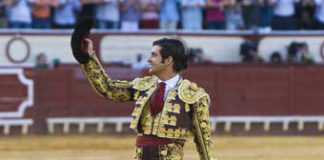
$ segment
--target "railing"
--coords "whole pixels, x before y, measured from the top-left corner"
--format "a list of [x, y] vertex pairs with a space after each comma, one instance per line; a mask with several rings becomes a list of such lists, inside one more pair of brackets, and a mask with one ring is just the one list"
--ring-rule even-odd
[[0, 126], [4, 127], [3, 128], [3, 134], [6, 135], [10, 135], [11, 131], [11, 127], [17, 127], [15, 126], [21, 127], [21, 134], [25, 135], [29, 133], [28, 131], [30, 126], [32, 126], [34, 122], [33, 121], [32, 119], [0, 119]]
[[[271, 123], [282, 123], [282, 130], [285, 132], [289, 130], [289, 124], [293, 122], [298, 122], [298, 131], [304, 131], [304, 123], [317, 123], [318, 127], [318, 132], [322, 132], [324, 129], [324, 116], [213, 116], [210, 117], [211, 127], [211, 132], [216, 132], [217, 124], [221, 123], [225, 123], [224, 128], [224, 132], [230, 132], [232, 128], [232, 123], [239, 123], [244, 125], [244, 130], [248, 132], [251, 130], [251, 124], [256, 123], [263, 123], [264, 132], [267, 132], [271, 130]], [[74, 124], [78, 125], [78, 133], [84, 133], [86, 125], [94, 124], [97, 125], [97, 133], [102, 133], [104, 128], [104, 124], [115, 124], [115, 131], [118, 133], [122, 132], [123, 124], [130, 124], [132, 118], [128, 117], [115, 117], [97, 118], [87, 117], [61, 118], [48, 118], [47, 121], [48, 131], [51, 135], [55, 133], [55, 126], [59, 125], [63, 126], [63, 133], [70, 133], [70, 125]]]

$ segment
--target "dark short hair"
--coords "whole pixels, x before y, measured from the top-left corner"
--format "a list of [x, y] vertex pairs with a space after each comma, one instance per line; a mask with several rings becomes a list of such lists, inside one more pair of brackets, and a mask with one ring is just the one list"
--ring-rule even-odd
[[164, 62], [164, 60], [171, 56], [172, 57], [174, 62], [173, 67], [173, 69], [177, 72], [184, 70], [187, 68], [187, 60], [186, 49], [183, 43], [179, 40], [177, 39], [163, 38], [153, 42], [153, 46], [160, 46], [161, 48], [160, 52], [162, 57], [162, 62]]

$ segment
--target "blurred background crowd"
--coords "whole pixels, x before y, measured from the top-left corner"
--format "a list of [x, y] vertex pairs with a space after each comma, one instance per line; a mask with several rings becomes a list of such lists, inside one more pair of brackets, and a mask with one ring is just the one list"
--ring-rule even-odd
[[0, 28], [35, 28], [39, 29], [60, 28], [58, 29], [72, 28], [76, 22], [78, 18], [85, 16], [93, 17], [96, 21], [96, 27], [102, 29], [119, 29], [127, 31], [135, 31], [141, 29], [163, 29], [170, 30], [174, 29], [197, 30], [207, 29], [212, 30], [244, 30], [248, 29], [253, 30], [269, 31], [274, 30], [299, 30], [304, 29], [308, 30], [319, 29], [324, 29], [324, 0], [0, 0]]

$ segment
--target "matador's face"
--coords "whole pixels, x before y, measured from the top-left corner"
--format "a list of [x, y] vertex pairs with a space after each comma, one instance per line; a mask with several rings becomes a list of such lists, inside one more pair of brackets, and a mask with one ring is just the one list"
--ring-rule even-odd
[[165, 71], [166, 67], [166, 64], [162, 62], [162, 57], [160, 52], [161, 48], [162, 47], [155, 45], [157, 46], [153, 46], [151, 51], [151, 55], [148, 57], [147, 61], [150, 65], [151, 66], [149, 70], [150, 73], [157, 76], [161, 74], [161, 73]]

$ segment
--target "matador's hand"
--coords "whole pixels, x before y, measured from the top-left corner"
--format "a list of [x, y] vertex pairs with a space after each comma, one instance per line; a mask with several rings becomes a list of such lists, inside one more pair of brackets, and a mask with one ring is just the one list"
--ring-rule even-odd
[[95, 52], [93, 48], [93, 41], [91, 39], [87, 38], [83, 40], [85, 41], [84, 42], [86, 46], [85, 50], [87, 54], [88, 53], [89, 56], [92, 56]]

